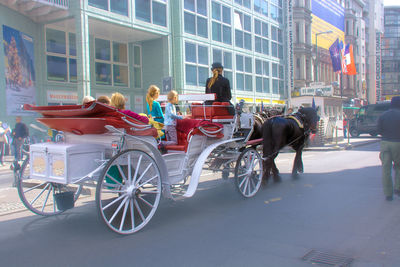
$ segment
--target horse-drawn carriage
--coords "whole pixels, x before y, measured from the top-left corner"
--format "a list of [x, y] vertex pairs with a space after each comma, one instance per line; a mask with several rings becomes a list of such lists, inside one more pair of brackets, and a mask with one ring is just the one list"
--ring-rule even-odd
[[162, 155], [157, 147], [157, 130], [151, 126], [129, 117], [110, 106], [97, 102], [91, 102], [84, 105], [58, 106], [35, 106], [25, 105], [25, 109], [38, 112], [43, 116], [37, 120], [48, 127], [64, 132], [64, 140], [60, 143], [43, 143], [31, 145], [29, 155], [22, 164], [17, 185], [19, 195], [26, 208], [37, 214], [47, 216], [55, 215], [73, 207], [84, 186], [96, 186], [95, 202], [101, 218], [110, 229], [120, 234], [130, 234], [138, 231], [150, 221], [158, 206], [162, 195], [167, 198], [175, 199], [192, 197], [197, 189], [203, 168], [222, 172], [222, 178], [228, 178], [233, 171], [236, 187], [243, 197], [253, 197], [260, 188], [263, 174], [262, 158], [257, 149], [263, 139], [249, 140], [253, 133], [253, 114], [238, 112], [233, 116], [228, 114], [225, 103], [213, 103], [212, 107], [201, 104], [192, 104], [192, 119], [177, 120], [178, 144], [166, 147], [168, 153]]

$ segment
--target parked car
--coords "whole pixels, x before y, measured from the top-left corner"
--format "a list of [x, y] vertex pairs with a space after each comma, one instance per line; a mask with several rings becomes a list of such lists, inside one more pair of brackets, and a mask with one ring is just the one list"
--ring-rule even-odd
[[390, 102], [384, 102], [382, 103], [373, 104], [362, 106], [359, 111], [356, 115], [350, 122], [350, 133], [352, 137], [357, 137], [361, 134], [366, 133], [370, 134], [372, 136], [378, 136], [377, 125], [377, 121], [379, 117], [383, 112], [387, 111], [390, 107]]

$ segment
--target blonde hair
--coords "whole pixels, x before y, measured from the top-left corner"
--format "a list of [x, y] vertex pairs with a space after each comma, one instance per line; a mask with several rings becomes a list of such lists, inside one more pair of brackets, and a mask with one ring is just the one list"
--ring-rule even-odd
[[109, 105], [110, 105], [111, 101], [109, 97], [105, 95], [101, 95], [103, 96], [99, 96], [97, 99], [98, 102], [103, 103]]
[[148, 91], [146, 97], [146, 102], [147, 102], [149, 106], [149, 110], [152, 111], [152, 107], [154, 99], [154, 97], [156, 93], [160, 93], [160, 89], [155, 85], [150, 85], [150, 88], [149, 86]]
[[171, 90], [167, 95], [167, 99], [169, 102], [173, 101], [175, 97], [178, 97], [178, 93], [174, 90]]
[[82, 103], [83, 104], [85, 104], [94, 100], [95, 100], [92, 96], [88, 95], [84, 97], [83, 96]]
[[111, 97], [111, 106], [113, 106], [118, 109], [125, 109], [125, 97], [121, 94], [117, 92], [115, 93], [113, 93]]
[[222, 73], [222, 68], [216, 68], [212, 70], [213, 74], [213, 76], [210, 80], [207, 86], [209, 88], [211, 88], [213, 84], [214, 84], [218, 77], [218, 75]]

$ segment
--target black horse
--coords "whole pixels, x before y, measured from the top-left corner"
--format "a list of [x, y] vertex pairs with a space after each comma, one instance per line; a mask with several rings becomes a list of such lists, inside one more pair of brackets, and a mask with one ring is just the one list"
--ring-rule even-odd
[[282, 110], [277, 109], [267, 108], [260, 112], [254, 113], [253, 117], [254, 119], [253, 130], [249, 138], [249, 140], [253, 140], [262, 138], [263, 136], [263, 124], [268, 120], [274, 117], [279, 116], [283, 116], [285, 109], [284, 107]]
[[292, 176], [297, 177], [298, 172], [302, 173], [303, 171], [302, 153], [305, 143], [309, 136], [310, 132], [315, 133], [317, 129], [317, 124], [319, 120], [319, 116], [317, 114], [317, 110], [313, 108], [300, 108], [298, 112], [286, 117], [274, 117], [266, 121], [263, 125], [263, 154], [264, 158], [263, 165], [264, 170], [263, 179], [267, 183], [272, 171], [274, 182], [279, 182], [281, 179], [279, 175], [279, 171], [276, 166], [274, 161], [278, 154], [280, 149], [287, 145], [291, 146], [296, 152], [295, 158], [292, 171]]

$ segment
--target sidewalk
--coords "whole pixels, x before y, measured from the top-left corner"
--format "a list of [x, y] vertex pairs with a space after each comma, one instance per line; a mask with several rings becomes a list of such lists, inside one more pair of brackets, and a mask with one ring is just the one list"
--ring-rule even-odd
[[381, 138], [379, 137], [371, 137], [368, 135], [364, 135], [366, 136], [361, 136], [357, 138], [350, 138], [348, 143], [348, 141], [347, 137], [346, 139], [338, 140], [337, 145], [336, 142], [329, 143], [322, 146], [313, 146], [307, 147], [303, 150], [308, 151], [323, 151], [336, 150], [340, 150], [351, 149], [357, 147], [374, 143], [379, 142], [380, 142]]

